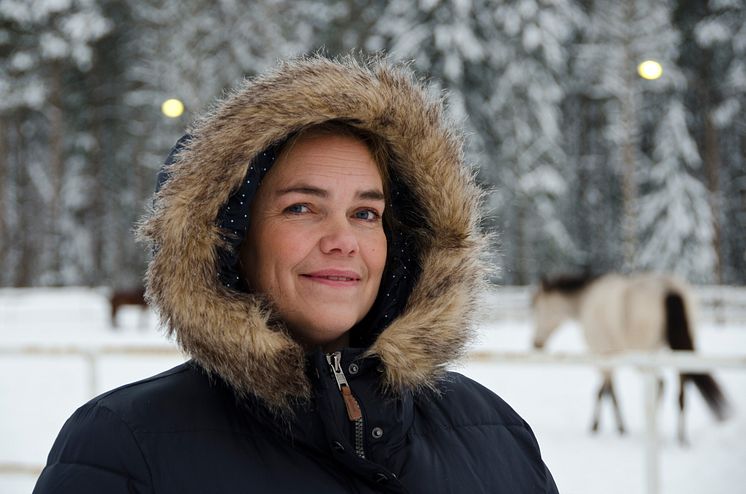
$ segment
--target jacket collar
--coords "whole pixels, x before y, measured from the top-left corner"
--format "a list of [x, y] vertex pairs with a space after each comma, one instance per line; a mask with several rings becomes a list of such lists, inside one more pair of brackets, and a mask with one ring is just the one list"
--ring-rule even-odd
[[[414, 423], [414, 399], [412, 391], [405, 391], [395, 396], [382, 394], [378, 383], [384, 370], [379, 359], [365, 356], [365, 349], [347, 348], [341, 351], [341, 366], [351, 389], [361, 408], [365, 429], [363, 440], [367, 460], [373, 460], [373, 466], [361, 460], [355, 453], [353, 423], [349, 421], [343, 400], [324, 353], [318, 350], [307, 355], [307, 375], [311, 384], [312, 397], [309, 401], [295, 404], [291, 413], [284, 416], [284, 420], [277, 420], [277, 416], [262, 406], [251, 406], [251, 414], [261, 420], [263, 425], [286, 437], [289, 443], [298, 443], [319, 453], [320, 457], [332, 454], [339, 461], [347, 464], [354, 470], [370, 468], [379, 469], [376, 465], [386, 464], [396, 451], [405, 445], [408, 434]], [[382, 435], [374, 437], [370, 432], [376, 428]]]

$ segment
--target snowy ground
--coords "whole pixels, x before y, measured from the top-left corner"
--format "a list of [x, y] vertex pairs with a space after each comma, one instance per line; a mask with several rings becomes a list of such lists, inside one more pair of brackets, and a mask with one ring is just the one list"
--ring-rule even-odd
[[[120, 314], [121, 328], [115, 332], [109, 326], [104, 292], [76, 289], [58, 290], [0, 290], [0, 465], [15, 465], [23, 468], [41, 466], [61, 425], [76, 407], [89, 399], [93, 383], [97, 392], [156, 373], [184, 360], [177, 353], [140, 356], [105, 353], [96, 358], [96, 383], [90, 382], [89, 363], [84, 356], [62, 352], [58, 354], [30, 353], [32, 348], [130, 348], [141, 344], [168, 349], [174, 346], [156, 331], [154, 317], [126, 307]], [[644, 428], [642, 380], [636, 370], [622, 369], [617, 376], [617, 388], [629, 432], [622, 438], [613, 431], [610, 412], [606, 408], [601, 433], [592, 437], [588, 432], [594, 390], [598, 382], [595, 370], [577, 366], [504, 364], [500, 365], [468, 364], [456, 369], [485, 384], [503, 397], [532, 425], [562, 494], [643, 493], [644, 481]], [[680, 447], [675, 440], [676, 415], [673, 374], [668, 373], [666, 392], [660, 414], [661, 472], [662, 492], [682, 494], [746, 492], [746, 369], [717, 371], [717, 376], [734, 405], [735, 415], [722, 425], [712, 419], [698, 394], [690, 392], [687, 423], [691, 446]], [[529, 348], [530, 330], [527, 321], [495, 323], [482, 328], [479, 349], [523, 351]], [[698, 339], [703, 355], [746, 355], [746, 327], [701, 327]], [[10, 473], [0, 468], [0, 494], [30, 493], [36, 477], [31, 473]], [[577, 328], [568, 324], [550, 344], [549, 351], [583, 351]]]

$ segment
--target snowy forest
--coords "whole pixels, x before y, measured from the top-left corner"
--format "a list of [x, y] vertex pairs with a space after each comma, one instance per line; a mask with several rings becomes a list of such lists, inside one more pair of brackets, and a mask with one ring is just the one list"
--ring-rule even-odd
[[[746, 4], [737, 0], [0, 0], [0, 286], [131, 286], [140, 282], [148, 256], [143, 247], [135, 243], [132, 228], [149, 203], [159, 165], [193, 118], [243, 78], [260, 73], [279, 59], [318, 52], [330, 55], [381, 53], [408, 64], [448, 97], [450, 115], [466, 128], [468, 159], [487, 191], [484, 228], [494, 233], [495, 283], [533, 284], [543, 273], [650, 269], [674, 272], [696, 283], [746, 285]], [[650, 80], [638, 76], [638, 65], [647, 59], [659, 62], [662, 77]], [[182, 116], [165, 117], [161, 104], [172, 97], [185, 103]]]

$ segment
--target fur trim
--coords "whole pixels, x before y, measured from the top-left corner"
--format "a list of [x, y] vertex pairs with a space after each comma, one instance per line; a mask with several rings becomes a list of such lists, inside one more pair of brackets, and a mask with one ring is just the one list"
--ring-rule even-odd
[[139, 226], [140, 237], [152, 243], [155, 253], [147, 271], [147, 294], [169, 333], [175, 334], [179, 345], [205, 369], [225, 379], [240, 396], [256, 395], [277, 411], [283, 411], [293, 400], [308, 398], [311, 389], [304, 370], [304, 353], [258, 297], [226, 290], [218, 281], [216, 248], [221, 245], [221, 233], [215, 222], [220, 209], [244, 178], [251, 158], [300, 127], [333, 119], [344, 119], [386, 138], [395, 157], [392, 171], [414, 194], [426, 223], [417, 237], [422, 272], [402, 314], [388, 326], [367, 351], [384, 363], [384, 386], [393, 392], [434, 388], [449, 363], [460, 356], [471, 335], [473, 307], [485, 276], [482, 253], [486, 243], [479, 229], [479, 210], [482, 194], [463, 162], [461, 137], [445, 119], [442, 104], [409, 70], [377, 60], [362, 64], [353, 59], [331, 60], [319, 56], [286, 62], [268, 74], [245, 82], [190, 129], [191, 139], [175, 157], [168, 180], [156, 195], [152, 212]]

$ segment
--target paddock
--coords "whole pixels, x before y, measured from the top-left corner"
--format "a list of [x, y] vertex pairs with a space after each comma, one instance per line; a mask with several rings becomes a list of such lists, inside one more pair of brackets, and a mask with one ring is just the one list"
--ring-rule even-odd
[[[729, 492], [746, 481], [742, 466], [746, 458], [746, 448], [739, 438], [746, 437], [746, 322], [719, 324], [705, 315], [700, 331], [701, 349], [698, 355], [625, 355], [606, 360], [585, 354], [578, 330], [570, 325], [559, 332], [545, 354], [529, 352], [531, 329], [529, 321], [521, 317], [490, 316], [485, 310], [479, 339], [468, 359], [458, 370], [481, 382], [502, 396], [531, 423], [562, 492], [582, 494], [591, 492], [708, 493]], [[72, 411], [90, 397], [111, 387], [159, 372], [184, 360], [175, 347], [155, 330], [155, 317], [150, 317], [147, 331], [138, 329], [139, 310], [122, 309], [120, 332], [111, 332], [107, 325], [107, 310], [97, 290], [69, 289], [65, 290], [0, 291], [0, 438], [0, 493], [29, 492], [59, 428]], [[658, 368], [668, 377], [666, 393], [673, 393], [673, 369], [713, 369], [735, 406], [734, 418], [720, 425], [711, 419], [700, 397], [691, 394], [691, 447], [682, 449], [675, 441], [675, 409], [668, 399], [653, 421], [646, 413], [646, 376]], [[597, 385], [597, 365], [618, 366], [620, 402], [628, 417], [629, 435], [620, 439], [611, 428], [603, 429], [595, 438], [589, 434], [591, 390]], [[491, 300], [504, 299], [499, 292], [485, 295]], [[723, 303], [720, 307], [729, 318], [734, 313]], [[742, 291], [740, 303], [746, 302], [746, 291]]]

